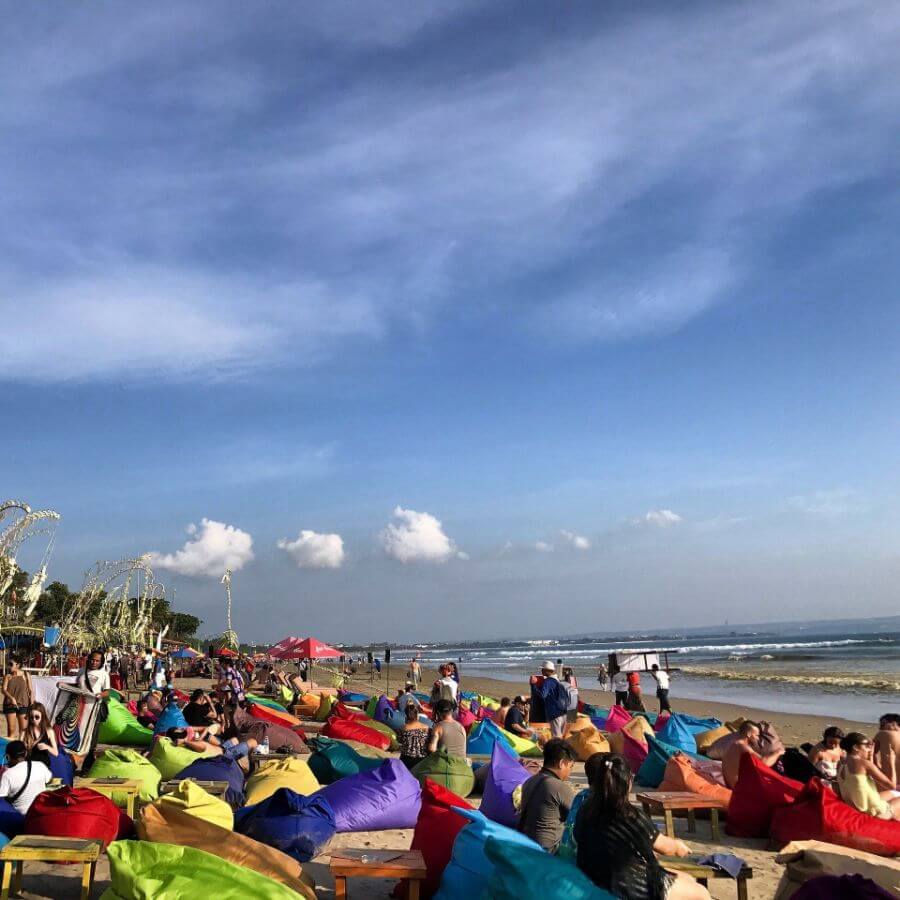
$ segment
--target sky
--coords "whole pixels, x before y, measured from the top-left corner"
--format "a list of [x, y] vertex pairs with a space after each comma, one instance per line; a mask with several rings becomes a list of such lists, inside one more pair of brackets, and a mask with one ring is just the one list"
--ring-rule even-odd
[[[233, 569], [234, 625], [244, 641], [312, 634], [329, 641], [457, 640], [897, 613], [900, 571], [898, 338], [900, 334], [899, 10], [895, 2], [621, 3], [197, 3], [105, 5], [2, 3], [0, 70], [0, 405], [7, 428], [0, 455], [2, 493], [61, 513], [49, 576], [76, 586], [95, 561], [149, 553], [175, 607], [201, 616], [205, 635], [224, 628], [223, 569]], [[20, 548], [19, 563], [35, 569], [44, 551], [37, 539]]]

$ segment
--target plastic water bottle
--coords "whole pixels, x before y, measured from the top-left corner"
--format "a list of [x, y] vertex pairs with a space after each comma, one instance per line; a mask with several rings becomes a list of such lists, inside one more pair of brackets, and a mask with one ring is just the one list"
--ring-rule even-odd
[[270, 751], [270, 747], [267, 735], [259, 747], [259, 752], [263, 755], [268, 755]]

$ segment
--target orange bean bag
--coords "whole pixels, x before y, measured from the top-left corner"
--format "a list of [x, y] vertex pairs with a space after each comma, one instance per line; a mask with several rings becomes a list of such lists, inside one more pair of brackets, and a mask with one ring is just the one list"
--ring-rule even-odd
[[628, 722], [623, 725], [621, 730], [629, 735], [637, 741], [643, 743], [647, 744], [647, 735], [655, 736], [653, 729], [647, 719], [640, 715], [636, 715]]
[[325, 726], [321, 731], [322, 735], [336, 739], [351, 740], [372, 746], [382, 750], [389, 750], [392, 741], [385, 734], [367, 727], [360, 722], [342, 719], [335, 716], [328, 719]]
[[610, 744], [594, 725], [587, 718], [578, 720], [570, 726], [567, 740], [576, 752], [580, 761], [587, 761], [593, 754], [601, 752], [610, 752]]
[[732, 791], [728, 788], [718, 784], [709, 776], [702, 773], [693, 767], [690, 757], [684, 754], [676, 754], [669, 759], [666, 766], [664, 777], [657, 790], [662, 791], [688, 791], [719, 800], [725, 804], [729, 804], [732, 796]]
[[276, 710], [261, 704], [251, 703], [248, 710], [251, 716], [257, 719], [296, 730], [301, 724], [298, 718], [288, 713]]
[[321, 702], [321, 698], [318, 694], [306, 693], [300, 696], [294, 707], [297, 715], [308, 718], [314, 717], [318, 712]]

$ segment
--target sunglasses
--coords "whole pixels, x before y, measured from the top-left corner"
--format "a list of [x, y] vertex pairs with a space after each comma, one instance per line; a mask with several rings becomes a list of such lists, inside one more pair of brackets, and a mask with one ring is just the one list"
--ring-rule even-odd
[[41, 721], [43, 717], [40, 713], [36, 713], [31, 715], [29, 717], [31, 721]]

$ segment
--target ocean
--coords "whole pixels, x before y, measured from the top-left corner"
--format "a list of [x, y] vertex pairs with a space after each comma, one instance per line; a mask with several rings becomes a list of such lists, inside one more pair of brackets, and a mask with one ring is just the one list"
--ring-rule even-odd
[[394, 663], [403, 665], [416, 653], [424, 665], [433, 666], [450, 659], [458, 661], [460, 672], [522, 683], [548, 658], [574, 667], [581, 688], [597, 688], [596, 669], [612, 652], [667, 651], [672, 674], [671, 689], [673, 700], [679, 696], [689, 699], [719, 701], [772, 711], [804, 713], [872, 722], [887, 711], [900, 712], [900, 621], [892, 619], [821, 624], [816, 630], [801, 624], [787, 624], [653, 634], [642, 633], [590, 636], [395, 646], [392, 650]]

